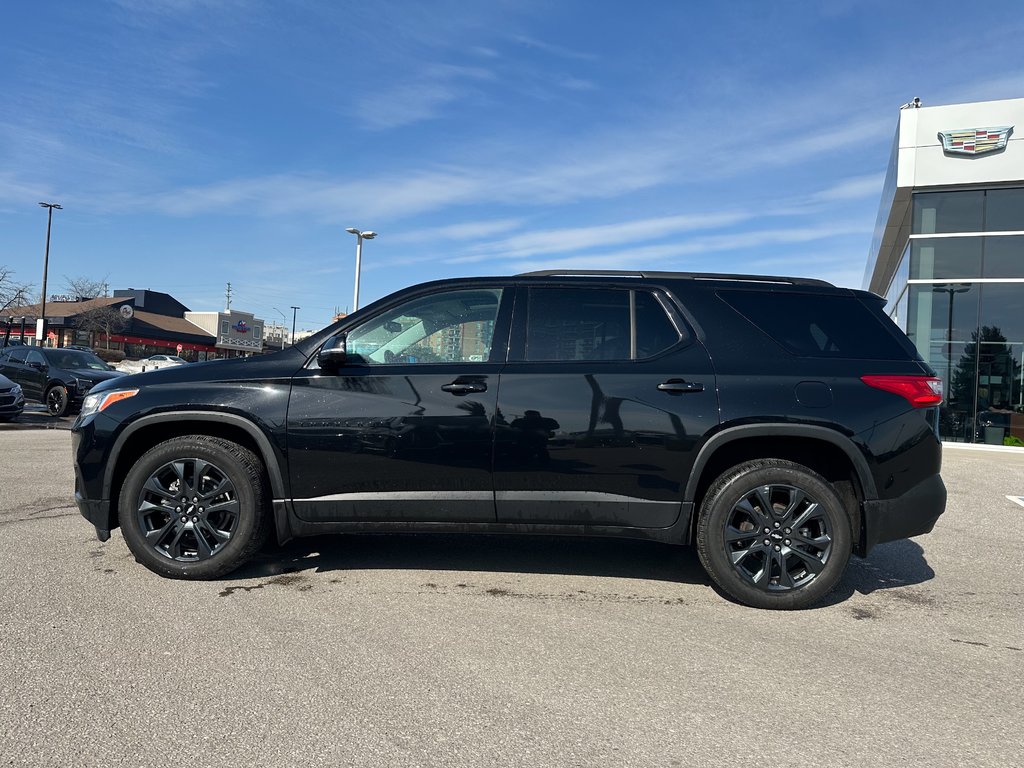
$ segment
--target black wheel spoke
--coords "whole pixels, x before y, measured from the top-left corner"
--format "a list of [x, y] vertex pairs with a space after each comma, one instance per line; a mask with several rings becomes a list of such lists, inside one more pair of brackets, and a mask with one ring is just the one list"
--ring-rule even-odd
[[733, 564], [738, 566], [750, 555], [755, 553], [761, 551], [760, 545], [755, 542], [755, 543], [745, 549], [741, 549], [733, 551], [730, 554]]
[[791, 539], [794, 546], [798, 545], [802, 547], [807, 547], [818, 552], [822, 552], [826, 550], [831, 542], [831, 538], [827, 535], [823, 535], [816, 537], [807, 537], [795, 532]]
[[805, 492], [797, 488], [791, 489], [790, 500], [784, 513], [784, 517], [789, 518], [794, 514], [799, 507], [807, 498], [807, 496]]
[[822, 511], [818, 503], [811, 501], [806, 508], [791, 522], [790, 527], [796, 529], [803, 527], [812, 519], [820, 515]]
[[144, 491], [149, 491], [164, 499], [175, 503], [179, 497], [174, 493], [162, 485], [157, 475], [152, 475], [147, 481], [143, 487]]
[[754, 583], [763, 589], [768, 589], [770, 582], [773, 566], [776, 562], [774, 552], [770, 549], [766, 549], [763, 565], [761, 571], [754, 575]]
[[168, 532], [176, 528], [174, 526], [183, 527], [179, 520], [175, 517], [170, 517], [163, 526], [145, 532], [145, 538], [155, 545], [159, 544]]
[[725, 537], [727, 543], [732, 544], [758, 538], [763, 536], [760, 529], [756, 529], [748, 531], [744, 531], [731, 526], [726, 528]]
[[824, 566], [823, 561], [814, 556], [799, 549], [789, 549], [789, 554], [798, 558], [805, 566], [810, 573], [816, 575], [820, 573]]
[[762, 518], [766, 523], [770, 523], [774, 517], [774, 509], [771, 500], [771, 487], [758, 487], [755, 492], [756, 497], [762, 511]]
[[181, 559], [185, 557], [182, 547], [182, 540], [185, 534], [188, 530], [186, 526], [175, 519], [174, 524], [174, 535], [170, 542], [166, 546], [167, 553], [174, 559]]

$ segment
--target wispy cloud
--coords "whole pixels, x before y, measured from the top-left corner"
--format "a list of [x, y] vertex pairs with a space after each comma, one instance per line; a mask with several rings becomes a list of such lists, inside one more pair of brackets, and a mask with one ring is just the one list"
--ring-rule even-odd
[[594, 61], [598, 59], [598, 55], [588, 52], [580, 51], [549, 43], [530, 36], [522, 35], [515, 35], [511, 39], [518, 44], [535, 49], [559, 58], [583, 61]]
[[494, 74], [483, 68], [439, 64], [427, 68], [411, 80], [401, 82], [390, 88], [364, 96], [358, 100], [355, 111], [356, 116], [367, 127], [378, 129], [389, 129], [441, 116], [443, 107], [468, 96], [473, 92], [473, 82], [494, 80]]

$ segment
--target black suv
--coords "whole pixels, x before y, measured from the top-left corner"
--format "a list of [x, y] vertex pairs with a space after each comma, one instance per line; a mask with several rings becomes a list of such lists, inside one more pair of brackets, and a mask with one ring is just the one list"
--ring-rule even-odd
[[115, 370], [90, 351], [83, 351], [79, 348], [41, 348], [29, 346], [14, 346], [0, 352], [0, 372], [21, 386], [27, 399], [34, 400], [45, 404], [50, 415], [62, 416], [80, 406], [85, 396], [96, 383], [123, 376], [121, 372]]
[[118, 524], [135, 558], [160, 575], [179, 578], [217, 578], [241, 566], [273, 532], [279, 541], [326, 532], [455, 531], [619, 536], [695, 545], [708, 574], [730, 596], [751, 606], [798, 609], [818, 600], [838, 582], [852, 552], [864, 557], [877, 543], [929, 532], [946, 506], [937, 426], [942, 384], [884, 312], [881, 297], [806, 279], [651, 272], [541, 272], [513, 277], [446, 280], [409, 288], [376, 302], [289, 349], [259, 357], [175, 367], [97, 384], [73, 427], [77, 504], [103, 541]]

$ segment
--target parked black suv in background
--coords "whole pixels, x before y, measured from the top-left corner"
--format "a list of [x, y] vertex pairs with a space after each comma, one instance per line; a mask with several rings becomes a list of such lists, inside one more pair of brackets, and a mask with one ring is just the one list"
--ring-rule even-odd
[[512, 277], [447, 280], [416, 286], [384, 298], [287, 350], [255, 358], [176, 367], [98, 384], [73, 428], [77, 503], [103, 541], [118, 524], [137, 559], [156, 573], [175, 578], [218, 578], [244, 563], [273, 531], [279, 541], [325, 532], [442, 531], [606, 535], [694, 545], [713, 580], [734, 599], [761, 608], [800, 608], [817, 601], [838, 582], [852, 552], [865, 556], [876, 543], [929, 532], [946, 505], [936, 427], [941, 383], [883, 311], [883, 300], [872, 294], [803, 279], [650, 272], [544, 273]]
[[119, 377], [125, 375], [112, 368], [91, 352], [68, 348], [43, 348], [28, 346], [14, 346], [0, 351], [0, 372], [21, 386], [27, 399], [44, 403], [51, 416], [62, 416], [80, 406], [85, 396], [97, 382]]

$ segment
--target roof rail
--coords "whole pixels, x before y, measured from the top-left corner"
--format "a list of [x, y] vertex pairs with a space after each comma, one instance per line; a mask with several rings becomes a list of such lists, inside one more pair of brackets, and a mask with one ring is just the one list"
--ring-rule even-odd
[[527, 277], [559, 277], [563, 276], [584, 277], [592, 276], [597, 277], [605, 276], [643, 278], [709, 280], [772, 283], [810, 286], [835, 287], [830, 283], [823, 280], [808, 278], [760, 275], [656, 271], [598, 270], [563, 270], [553, 269], [521, 273], [516, 276]]

